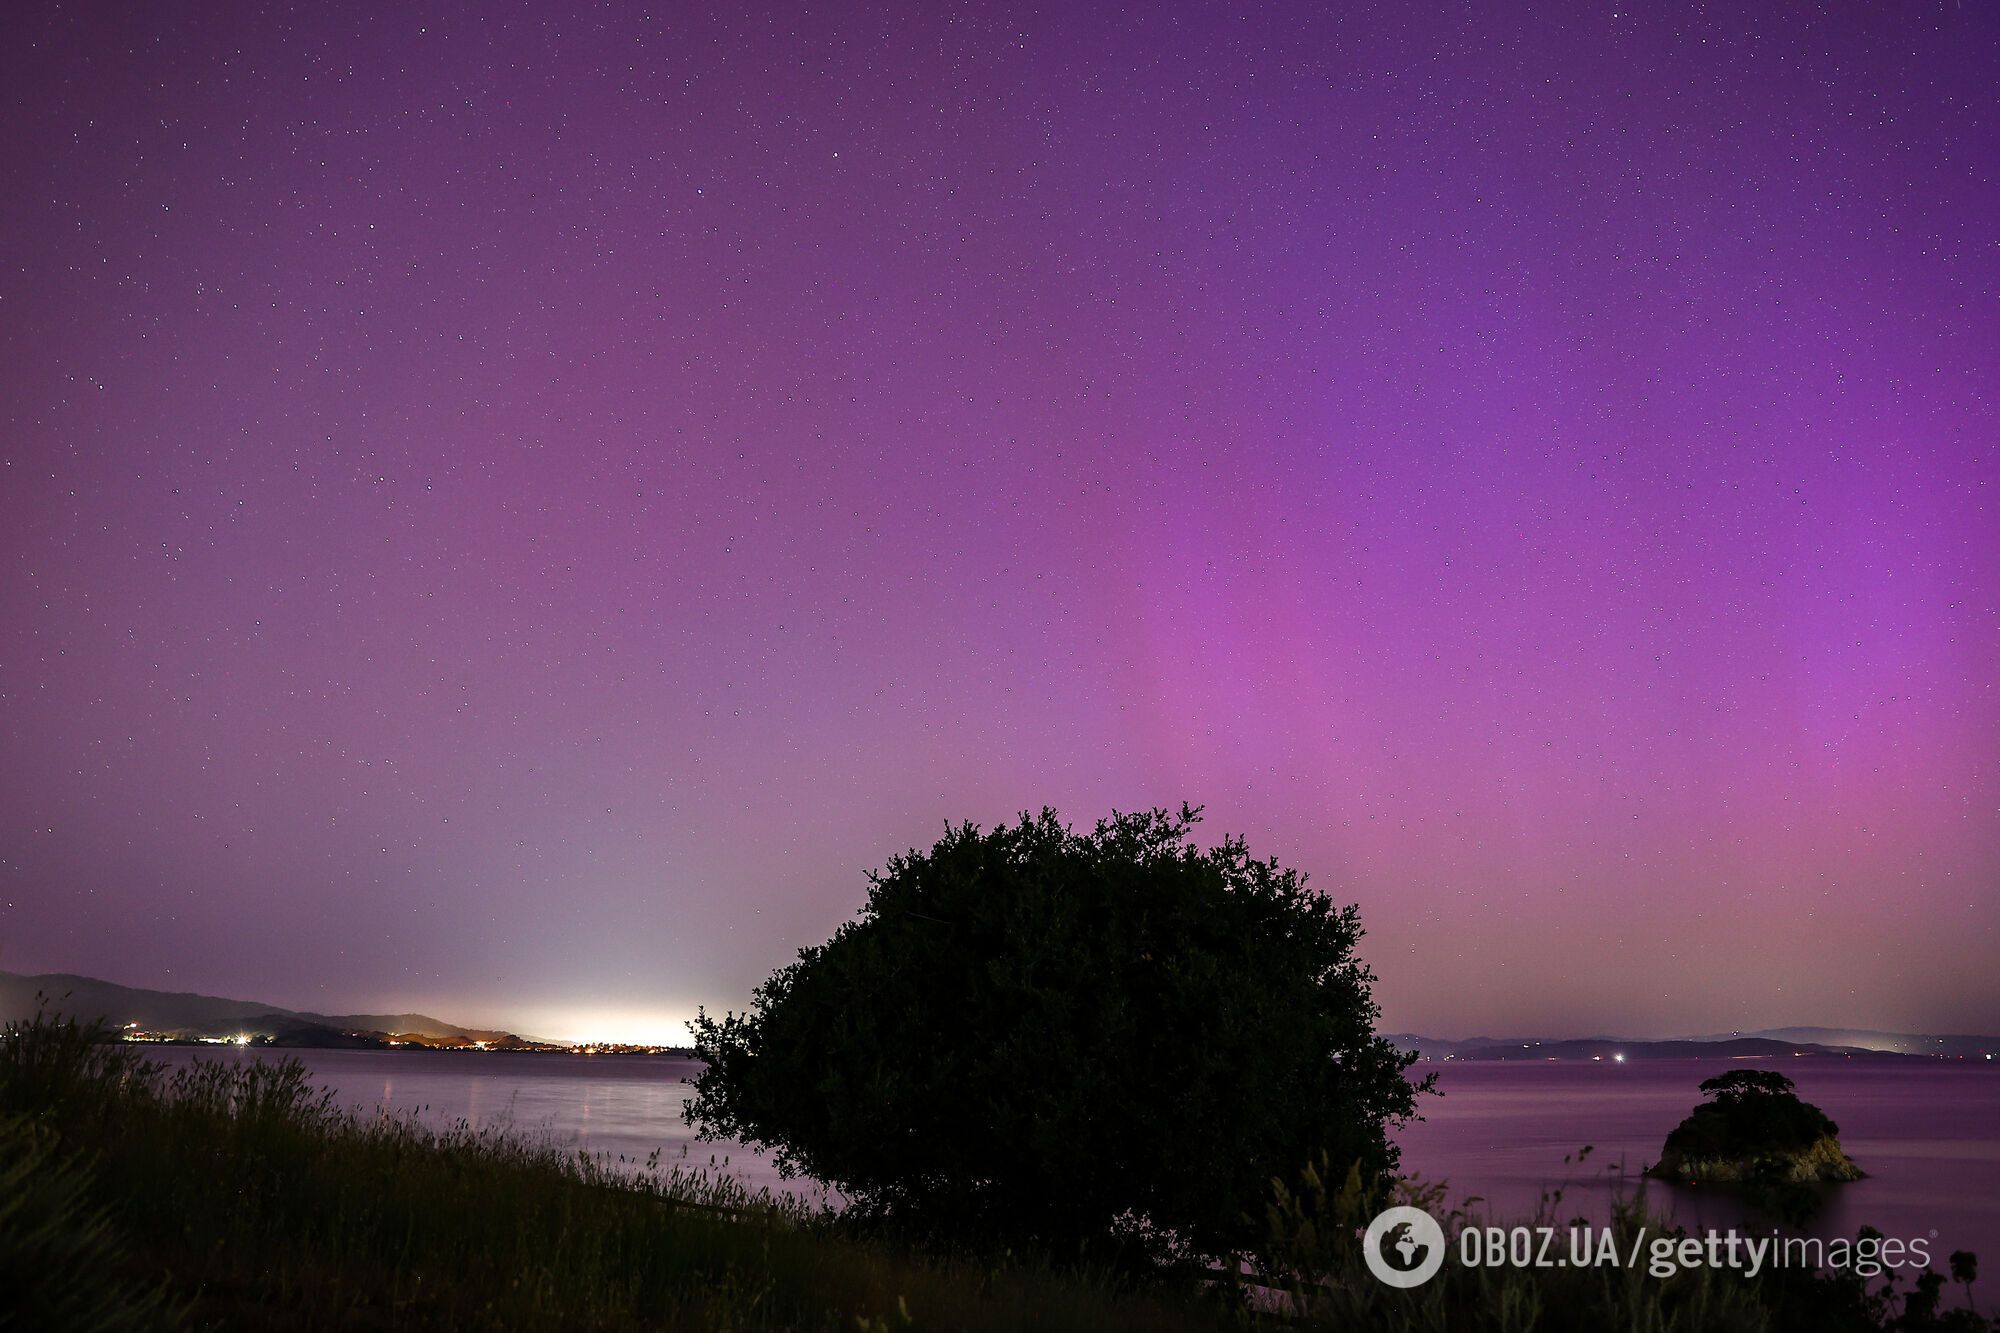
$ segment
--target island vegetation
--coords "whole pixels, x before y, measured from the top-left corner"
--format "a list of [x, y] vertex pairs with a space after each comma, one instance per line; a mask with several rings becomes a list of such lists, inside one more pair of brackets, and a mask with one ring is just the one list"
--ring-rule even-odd
[[1740, 1069], [1703, 1081], [1698, 1088], [1710, 1098], [1671, 1131], [1652, 1174], [1665, 1180], [1690, 1183], [1774, 1182], [1793, 1184], [1854, 1181], [1864, 1174], [1840, 1147], [1837, 1125], [1818, 1107], [1799, 1098], [1791, 1080], [1773, 1070]]

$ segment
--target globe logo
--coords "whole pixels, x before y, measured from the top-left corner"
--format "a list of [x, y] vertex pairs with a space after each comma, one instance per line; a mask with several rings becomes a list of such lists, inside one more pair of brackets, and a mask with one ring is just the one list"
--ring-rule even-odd
[[1366, 1264], [1375, 1277], [1388, 1286], [1405, 1289], [1419, 1286], [1435, 1275], [1442, 1266], [1446, 1245], [1442, 1228], [1427, 1212], [1415, 1207], [1399, 1206], [1387, 1209], [1372, 1220], [1363, 1236], [1363, 1253]]

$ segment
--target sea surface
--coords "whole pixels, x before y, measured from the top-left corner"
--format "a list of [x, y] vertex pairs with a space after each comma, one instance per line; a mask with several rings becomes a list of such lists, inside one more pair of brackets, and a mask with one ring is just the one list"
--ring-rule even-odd
[[[1605, 1218], [1616, 1193], [1635, 1190], [1669, 1130], [1700, 1100], [1699, 1081], [1747, 1061], [1446, 1063], [1416, 1065], [1412, 1073], [1437, 1072], [1441, 1095], [1423, 1099], [1423, 1119], [1399, 1131], [1404, 1170], [1447, 1184], [1451, 1201], [1478, 1196], [1477, 1210], [1506, 1223], [1531, 1220], [1545, 1192], [1563, 1189], [1558, 1217]], [[752, 1186], [814, 1193], [808, 1182], [783, 1182], [769, 1160], [736, 1144], [696, 1142], [681, 1113], [696, 1062], [675, 1057], [390, 1051], [291, 1051], [341, 1102], [363, 1113], [413, 1114], [435, 1125], [463, 1121], [638, 1165], [657, 1149], [663, 1164], [728, 1170]], [[1830, 1202], [1810, 1230], [1826, 1236], [1851, 1236], [1865, 1223], [1894, 1238], [1925, 1239], [1940, 1263], [1953, 1250], [1970, 1249], [2000, 1264], [2000, 1067], [1955, 1062], [1804, 1059], [1777, 1066], [1840, 1125], [1842, 1144], [1869, 1178], [1826, 1190]], [[1725, 1193], [1645, 1182], [1649, 1204], [1693, 1230], [1766, 1227], [1744, 1216]], [[147, 1054], [163, 1064], [273, 1057], [230, 1048], [161, 1047]], [[1585, 1144], [1594, 1150], [1582, 1163], [1573, 1159]]]
[[[1808, 1056], [1785, 1061], [1451, 1062], [1418, 1064], [1412, 1073], [1437, 1072], [1441, 1095], [1423, 1099], [1423, 1119], [1399, 1132], [1404, 1171], [1446, 1181], [1453, 1200], [1476, 1194], [1496, 1221], [1529, 1217], [1546, 1190], [1563, 1189], [1559, 1216], [1606, 1217], [1614, 1194], [1646, 1186], [1647, 1203], [1692, 1231], [1770, 1228], [1744, 1215], [1727, 1192], [1645, 1181], [1638, 1173], [1656, 1159], [1666, 1135], [1701, 1099], [1699, 1082], [1734, 1067], [1776, 1068], [1838, 1124], [1843, 1149], [1869, 1176], [1861, 1181], [1822, 1187], [1826, 1207], [1807, 1230], [1826, 1237], [1852, 1237], [1863, 1224], [1905, 1240], [1924, 1239], [1940, 1270], [1952, 1250], [1967, 1249], [2000, 1263], [2000, 1068], [1983, 1063], [1918, 1060], [1853, 1061]], [[1586, 1161], [1563, 1163], [1587, 1145], [1593, 1149]]]

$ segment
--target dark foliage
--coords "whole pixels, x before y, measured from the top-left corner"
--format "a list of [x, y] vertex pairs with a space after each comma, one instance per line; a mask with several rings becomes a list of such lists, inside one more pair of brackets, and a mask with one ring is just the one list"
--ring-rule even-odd
[[898, 856], [876, 877], [859, 918], [765, 982], [750, 1013], [697, 1021], [698, 1051], [708, 1063], [687, 1114], [705, 1134], [741, 1138], [773, 1149], [784, 1167], [832, 1182], [856, 1201], [857, 1211], [938, 1237], [1140, 1253], [1152, 1260], [1222, 1256], [1254, 1244], [1271, 1183], [1318, 1159], [1378, 1177], [1397, 1164], [1384, 1128], [1414, 1113], [1416, 1092], [1402, 1074], [1411, 1059], [1375, 1036], [1370, 972], [1356, 959], [1357, 913], [1307, 889], [1302, 874], [1250, 856], [1239, 839], [1203, 852], [1191, 839], [1198, 811], [1117, 815], [1080, 835], [1050, 811], [984, 832], [969, 824], [949, 830], [932, 849]]
[[1798, 1098], [1789, 1079], [1771, 1070], [1736, 1070], [1700, 1083], [1700, 1090], [1711, 1095], [1711, 1100], [1699, 1107], [1669, 1134], [1665, 1148], [1689, 1158], [1741, 1158], [1801, 1150], [1837, 1133], [1838, 1126], [1817, 1107]]
[[92, 1174], [87, 1161], [63, 1149], [54, 1131], [21, 1116], [0, 1115], [0, 1329], [131, 1330], [172, 1328], [180, 1323], [180, 1311], [169, 1305], [160, 1279], [135, 1274], [123, 1241], [107, 1213], [91, 1201]]
[[[1422, 1207], [1440, 1220], [1449, 1236], [1460, 1228], [1506, 1222], [1452, 1207], [1444, 1184], [1404, 1179], [1389, 1191], [1351, 1175], [1340, 1185], [1309, 1169], [1294, 1188], [1279, 1188], [1256, 1272], [1273, 1289], [1284, 1294], [1285, 1315], [1266, 1327], [1377, 1333], [1435, 1333], [1439, 1330], [1559, 1333], [1992, 1333], [1996, 1325], [1976, 1312], [1969, 1295], [1977, 1264], [1968, 1252], [1950, 1256], [1951, 1280], [1967, 1287], [1962, 1301], [1947, 1304], [1942, 1273], [1854, 1261], [1826, 1269], [1772, 1263], [1751, 1275], [1726, 1265], [1686, 1264], [1664, 1278], [1648, 1272], [1645, 1264], [1464, 1265], [1447, 1261], [1432, 1280], [1411, 1291], [1387, 1288], [1367, 1270], [1360, 1237], [1369, 1220], [1384, 1207], [1398, 1202]], [[1635, 1193], [1613, 1192], [1609, 1228], [1618, 1254], [1637, 1253], [1636, 1246], [1676, 1246], [1690, 1234], [1652, 1208], [1644, 1187]], [[1545, 1193], [1536, 1214], [1512, 1222], [1561, 1232], [1581, 1223], [1564, 1210], [1565, 1186]], [[1881, 1254], [1882, 1233], [1863, 1226], [1850, 1244], [1850, 1255]], [[1572, 1159], [1579, 1168], [1592, 1152], [1587, 1146]]]

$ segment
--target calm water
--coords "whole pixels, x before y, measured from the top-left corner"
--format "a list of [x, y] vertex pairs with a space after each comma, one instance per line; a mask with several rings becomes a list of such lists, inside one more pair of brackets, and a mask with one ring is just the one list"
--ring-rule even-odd
[[[779, 1188], [782, 1180], [768, 1160], [736, 1144], [698, 1142], [682, 1118], [682, 1104], [692, 1091], [685, 1083], [699, 1068], [698, 1062], [674, 1057], [405, 1051], [287, 1050], [309, 1069], [314, 1081], [356, 1111], [415, 1114], [427, 1123], [443, 1125], [463, 1120], [478, 1128], [503, 1128], [529, 1139], [642, 1164], [649, 1154], [659, 1149], [663, 1168], [680, 1162], [706, 1167], [711, 1161], [753, 1185]], [[194, 1059], [236, 1061], [274, 1058], [228, 1047], [161, 1047], [147, 1053], [160, 1064], [183, 1065]]]
[[[1615, 1187], [1631, 1188], [1673, 1125], [1698, 1101], [1697, 1083], [1729, 1066], [1724, 1061], [1418, 1065], [1438, 1071], [1444, 1096], [1426, 1099], [1425, 1120], [1401, 1131], [1405, 1169], [1448, 1181], [1454, 1198], [1478, 1194], [1496, 1219], [1528, 1218], [1545, 1188], [1564, 1186], [1563, 1214], [1603, 1215]], [[582, 1057], [432, 1052], [295, 1051], [320, 1083], [357, 1110], [413, 1112], [430, 1121], [503, 1127], [566, 1147], [639, 1161], [658, 1148], [665, 1162], [719, 1163], [754, 1185], [781, 1185], [770, 1163], [738, 1146], [695, 1143], [680, 1114], [694, 1062], [660, 1057]], [[1784, 1067], [1804, 1095], [1840, 1123], [1842, 1143], [1870, 1178], [1830, 1190], [1831, 1203], [1814, 1230], [1850, 1236], [1864, 1222], [1893, 1237], [1934, 1237], [1933, 1254], [1968, 1248], [2000, 1263], [2000, 1070], [1956, 1064], [1800, 1062]], [[1652, 1184], [1648, 1196], [1692, 1228], [1743, 1224], [1725, 1196]], [[227, 1049], [160, 1048], [153, 1057], [176, 1065], [192, 1058], [257, 1058]], [[1586, 1143], [1596, 1149], [1586, 1167], [1565, 1166], [1562, 1159]]]
[[[1546, 1187], [1564, 1186], [1563, 1215], [1604, 1216], [1614, 1188], [1632, 1189], [1669, 1132], [1701, 1098], [1696, 1085], [1737, 1062], [1662, 1061], [1638, 1063], [1447, 1063], [1413, 1068], [1439, 1071], [1442, 1096], [1426, 1099], [1425, 1120], [1400, 1132], [1404, 1169], [1448, 1181], [1453, 1196], [1480, 1195], [1496, 1219], [1527, 1216]], [[1828, 1189], [1829, 1206], [1811, 1229], [1821, 1234], [1850, 1236], [1865, 1223], [1892, 1237], [1931, 1238], [1934, 1256], [1965, 1248], [2000, 1261], [2000, 1070], [1970, 1063], [1800, 1061], [1781, 1066], [1804, 1098], [1820, 1106], [1839, 1125], [1842, 1146], [1870, 1177]], [[1648, 1182], [1648, 1199], [1692, 1229], [1744, 1225], [1726, 1195]], [[1584, 1167], [1564, 1166], [1562, 1158], [1588, 1143], [1595, 1149]]]

